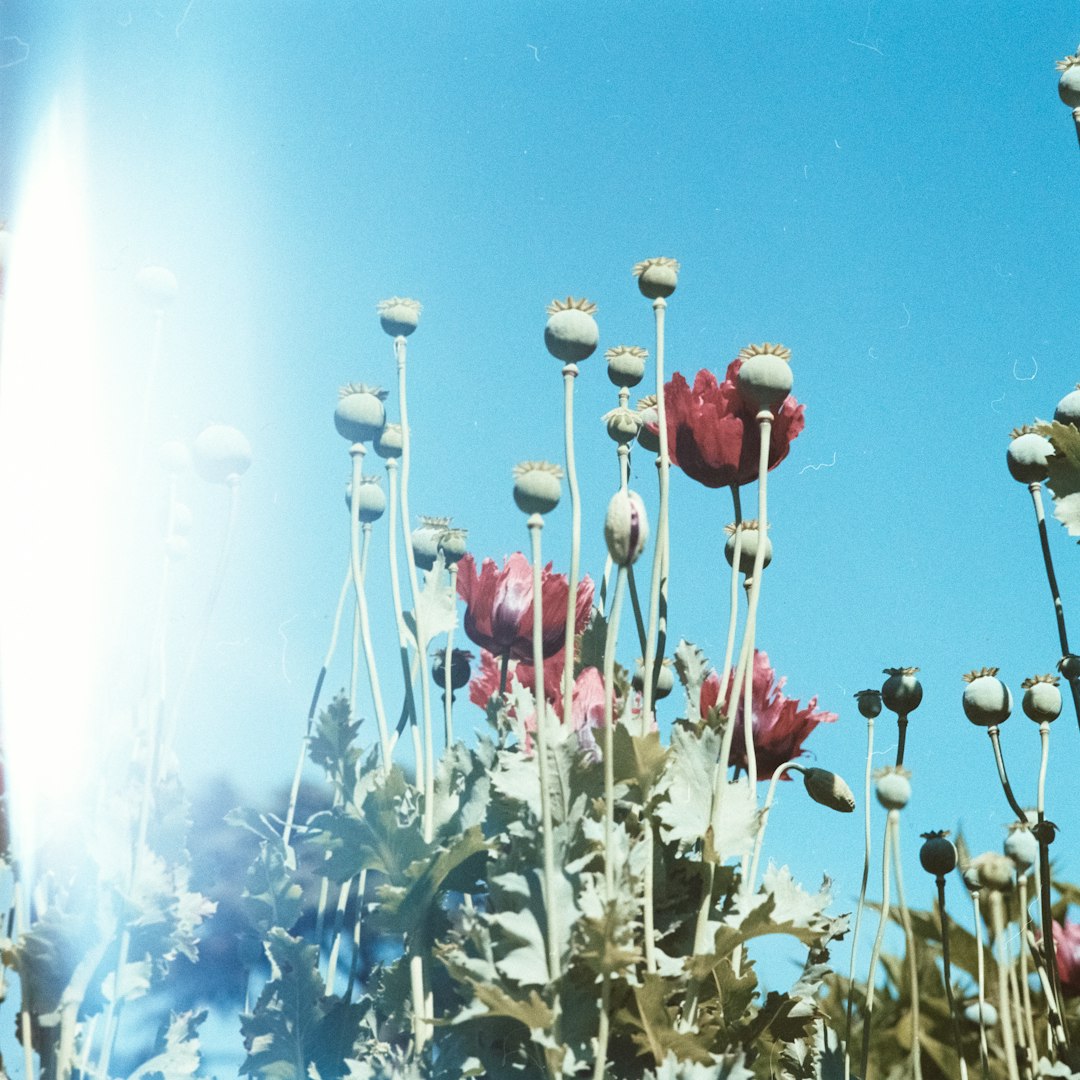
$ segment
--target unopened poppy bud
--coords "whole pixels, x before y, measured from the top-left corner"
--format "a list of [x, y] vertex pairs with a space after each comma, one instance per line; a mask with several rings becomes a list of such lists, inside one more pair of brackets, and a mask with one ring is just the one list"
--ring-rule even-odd
[[422, 308], [419, 302], [409, 298], [393, 297], [378, 303], [377, 308], [381, 325], [385, 332], [392, 337], [407, 336], [414, 332], [417, 327]]
[[530, 461], [521, 463], [514, 468], [514, 501], [525, 514], [547, 514], [558, 504], [561, 493], [561, 480], [563, 473], [561, 468], [551, 463], [540, 461]]
[[197, 436], [193, 446], [193, 457], [196, 470], [204, 480], [214, 483], [233, 483], [248, 470], [252, 460], [251, 448], [247, 439], [238, 429], [225, 425], [210, 425]]
[[1007, 686], [996, 677], [999, 668], [994, 667], [985, 667], [975, 671], [969, 672], [963, 676], [966, 686], [963, 694], [962, 703], [965, 714], [970, 721], [978, 726], [989, 727], [999, 725], [1009, 718], [1012, 706], [1012, 695]]
[[919, 667], [894, 667], [883, 670], [889, 677], [881, 688], [881, 695], [884, 705], [891, 711], [901, 715], [906, 715], [915, 710], [921, 702], [923, 694], [921, 683], [916, 679]]
[[924, 841], [919, 853], [920, 863], [926, 871], [938, 877], [942, 877], [954, 870], [957, 864], [957, 851], [955, 846], [948, 838], [948, 831], [942, 830], [922, 834]]
[[811, 767], [802, 770], [805, 789], [813, 800], [834, 810], [845, 813], [852, 812], [855, 807], [855, 798], [848, 785], [839, 775], [824, 769]]
[[1046, 674], [1027, 679], [1021, 684], [1025, 694], [1022, 699], [1022, 708], [1025, 714], [1036, 723], [1052, 722], [1060, 715], [1062, 708], [1062, 699], [1057, 676]]
[[386, 390], [361, 384], [349, 384], [339, 389], [339, 399], [334, 415], [334, 421], [337, 431], [352, 444], [368, 442], [376, 438], [386, 423], [385, 409], [383, 403], [388, 395]]
[[910, 772], [902, 767], [890, 767], [879, 771], [876, 776], [876, 793], [879, 803], [888, 810], [901, 810], [908, 804], [911, 795]]
[[616, 386], [629, 388], [637, 385], [644, 376], [648, 354], [646, 350], [638, 346], [629, 346], [621, 345], [607, 350], [605, 356], [609, 380]]
[[411, 543], [415, 564], [419, 569], [430, 570], [434, 567], [442, 539], [450, 525], [450, 518], [421, 516], [419, 526], [411, 533]]
[[791, 351], [784, 346], [765, 343], [761, 345], [750, 345], [740, 351], [739, 358], [743, 361], [736, 376], [736, 384], [741, 397], [758, 410], [776, 411], [791, 391], [793, 382], [790, 366]]
[[870, 719], [876, 718], [882, 710], [882, 696], [880, 691], [869, 689], [854, 693], [860, 714], [865, 718]]
[[648, 538], [648, 524], [643, 500], [636, 492], [620, 489], [611, 497], [605, 519], [604, 532], [609, 554], [616, 566], [625, 567], [633, 564], [643, 551]]
[[639, 291], [649, 299], [666, 298], [676, 290], [678, 280], [679, 264], [675, 259], [667, 257], [655, 257], [644, 260], [633, 267], [633, 273], [638, 280]]
[[585, 299], [567, 297], [565, 301], [556, 299], [547, 307], [548, 319], [544, 333], [545, 346], [552, 355], [565, 363], [575, 363], [585, 359], [595, 351], [599, 341], [599, 330], [594, 316], [597, 310], [596, 305]]
[[[655, 691], [654, 700], [661, 700], [669, 696], [674, 687], [674, 677], [669, 659], [664, 659], [662, 663], [654, 667]], [[644, 691], [644, 663], [642, 658], [637, 658], [635, 665], [635, 669], [632, 679], [632, 687], [640, 693]]]

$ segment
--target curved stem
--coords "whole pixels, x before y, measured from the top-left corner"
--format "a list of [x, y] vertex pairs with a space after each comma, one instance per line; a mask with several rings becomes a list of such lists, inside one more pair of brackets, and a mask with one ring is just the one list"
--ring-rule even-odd
[[324, 992], [326, 996], [333, 996], [336, 979], [336, 972], [348, 898], [352, 883], [352, 878], [340, 884], [332, 933], [332, 943], [328, 961], [328, 969]]
[[862, 1036], [862, 1054], [860, 1075], [863, 1080], [870, 1080], [869, 1063], [871, 1026], [876, 986], [876, 968], [879, 960], [890, 909], [890, 876], [891, 850], [893, 842], [893, 831], [899, 815], [898, 811], [890, 810], [888, 814], [883, 844], [882, 873], [882, 897], [878, 929], [873, 946], [867, 980], [866, 1004]]
[[[627, 571], [630, 599], [643, 662], [648, 649], [647, 640], [647, 633], [642, 614], [633, 566], [629, 566]], [[643, 730], [647, 730], [646, 726], [643, 713]]]
[[1000, 746], [999, 729], [997, 725], [992, 725], [987, 730], [993, 746], [999, 778], [1011, 809], [1021, 823], [1028, 824], [1028, 818], [1016, 799], [1009, 782], [1002, 753]]
[[966, 1076], [966, 1062], [964, 1058], [956, 1005], [952, 986], [951, 973], [949, 920], [946, 912], [945, 889], [945, 875], [937, 875], [936, 880], [939, 916], [941, 929], [943, 971], [946, 997], [950, 1015], [954, 1043], [962, 1075]]
[[[452, 623], [447, 632], [447, 638], [444, 663], [444, 700], [445, 722], [445, 745], [448, 750], [454, 743], [452, 710], [453, 696], [452, 666], [454, 631], [455, 627]], [[457, 563], [453, 563], [449, 569], [451, 595], [456, 601], [458, 568]]]
[[1020, 972], [1019, 983], [1022, 993], [1022, 1004], [1027, 1042], [1034, 1062], [1038, 1059], [1037, 1045], [1034, 1030], [1032, 1005], [1029, 978], [1027, 938], [1030, 925], [1030, 914], [1028, 906], [1028, 877], [1024, 874], [1018, 874], [1019, 908], [1018, 919], [1020, 926], [1019, 961]]
[[759, 813], [757, 831], [745, 887], [743, 891], [745, 897], [753, 895], [759, 864], [765, 830], [769, 815], [775, 796], [778, 783], [784, 772], [793, 769], [803, 773], [805, 769], [793, 760], [781, 764], [774, 772], [770, 782], [765, 801]]
[[915, 936], [911, 919], [904, 895], [900, 852], [899, 815], [893, 825], [892, 850], [897, 899], [906, 940], [906, 949], [908, 958], [909, 976], [911, 980], [912, 1060], [914, 1080], [922, 1080], [921, 1055], [920, 993], [919, 991], [917, 958], [915, 948]]
[[390, 580], [404, 684], [404, 712], [412, 724], [416, 724], [417, 716], [408, 646], [405, 631], [395, 536], [397, 531], [399, 477], [397, 458], [389, 458], [386, 462], [389, 500], [388, 515], [388, 526], [389, 540], [388, 547]]
[[867, 721], [867, 749], [864, 788], [864, 859], [859, 898], [853, 932], [848, 977], [848, 997], [846, 1015], [845, 1055], [848, 1055], [850, 1044], [854, 994], [854, 976], [859, 936], [867, 889], [872, 845], [871, 814], [872, 762], [874, 735], [874, 720], [871, 716]]
[[986, 1008], [985, 989], [985, 963], [981, 913], [977, 891], [971, 893], [976, 934], [977, 958], [977, 985], [979, 1012], [980, 1058], [983, 1080], [989, 1078], [989, 1052], [986, 1034], [985, 1013]]
[[1019, 1080], [1019, 1075], [1013, 1034], [1008, 973], [1009, 965], [1008, 949], [1005, 934], [1005, 926], [1002, 895], [995, 891], [990, 894], [991, 914], [997, 954], [999, 997], [999, 1017], [1006, 1058], [1009, 1080]]
[[730, 577], [729, 618], [723, 665], [720, 669], [721, 687], [718, 701], [723, 703], [727, 698], [737, 627], [739, 604], [739, 578], [741, 557], [743, 544], [741, 498], [739, 484], [733, 484], [730, 488], [732, 497], [736, 531]]
[[344, 997], [345, 1002], [351, 1001], [354, 987], [359, 977], [361, 960], [361, 938], [362, 920], [367, 878], [367, 868], [361, 870], [357, 880], [356, 907], [352, 935], [352, 947], [347, 988]]
[[563, 366], [565, 431], [565, 448], [568, 486], [571, 500], [571, 546], [564, 648], [564, 660], [562, 680], [563, 714], [562, 719], [568, 730], [572, 722], [572, 702], [574, 679], [574, 646], [578, 581], [580, 566], [581, 509], [574, 450], [573, 401], [574, 385], [578, 372], [576, 364], [568, 363]]

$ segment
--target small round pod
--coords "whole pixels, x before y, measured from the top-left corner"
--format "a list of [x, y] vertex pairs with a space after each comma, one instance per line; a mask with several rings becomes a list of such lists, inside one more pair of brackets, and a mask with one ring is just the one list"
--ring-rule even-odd
[[1065, 656], [1058, 662], [1057, 667], [1062, 676], [1070, 683], [1080, 679], [1080, 656], [1070, 653]]
[[587, 299], [568, 297], [564, 300], [553, 300], [547, 307], [548, 318], [544, 332], [545, 345], [552, 356], [566, 363], [576, 363], [589, 357], [595, 350], [599, 341], [599, 332], [595, 317], [597, 306]]
[[186, 443], [179, 440], [168, 440], [159, 447], [158, 453], [160, 466], [166, 473], [175, 476], [187, 471], [193, 466], [192, 455]]
[[998, 1023], [999, 1016], [997, 1008], [989, 1000], [981, 1003], [977, 999], [968, 1003], [964, 1008], [962, 1015], [969, 1024], [976, 1025], [982, 1024], [987, 1029], [995, 1028]]
[[[381, 487], [379, 477], [371, 475], [365, 475], [361, 477], [357, 503], [358, 520], [363, 523], [370, 524], [378, 520], [385, 512], [387, 503], [386, 496]], [[345, 504], [351, 515], [352, 503], [352, 484], [350, 480], [346, 485]]]
[[[1063, 424], [1070, 424], [1080, 428], [1080, 383], [1076, 388], [1064, 396], [1058, 403], [1055, 409], [1054, 420]], [[1075, 68], [1078, 80], [1080, 80], [1080, 68]]]
[[165, 267], [153, 265], [144, 267], [138, 271], [135, 277], [135, 286], [147, 304], [155, 310], [160, 311], [172, 304], [178, 293], [178, 282], [174, 273]]
[[916, 676], [920, 669], [916, 667], [895, 667], [883, 669], [883, 673], [889, 676], [881, 688], [882, 701], [889, 710], [899, 715], [907, 715], [918, 707], [921, 702], [923, 694], [922, 686]]
[[519, 509], [528, 514], [547, 514], [558, 504], [561, 494], [561, 480], [564, 472], [559, 466], [543, 461], [525, 461], [514, 467], [514, 500]]
[[667, 257], [655, 257], [641, 261], [634, 266], [632, 272], [637, 279], [640, 292], [649, 299], [666, 298], [674, 292], [678, 283], [679, 264], [675, 259]]
[[641, 425], [637, 436], [638, 442], [645, 450], [654, 453], [660, 453], [660, 444], [658, 426], [657, 400], [655, 395], [648, 395], [636, 402], [636, 411], [641, 415]]
[[957, 849], [949, 839], [947, 830], [939, 830], [921, 834], [924, 841], [919, 854], [920, 862], [924, 870], [937, 877], [943, 877], [954, 870], [958, 860]]
[[206, 427], [196, 438], [193, 445], [193, 459], [196, 470], [203, 479], [213, 483], [235, 483], [250, 467], [252, 460], [252, 450], [246, 437], [237, 429], [230, 426], [217, 424]]
[[627, 567], [636, 562], [646, 545], [649, 533], [648, 521], [643, 500], [635, 491], [620, 489], [610, 499], [605, 518], [604, 533], [609, 555], [616, 566]]
[[467, 544], [468, 530], [461, 528], [446, 528], [439, 543], [439, 549], [443, 555], [445, 563], [448, 567], [459, 562], [467, 552]]
[[401, 458], [403, 451], [403, 432], [400, 423], [386, 423], [374, 440], [373, 447], [377, 455], [386, 460]]
[[[451, 689], [457, 690], [462, 688], [468, 684], [471, 674], [471, 666], [474, 656], [471, 652], [456, 648], [452, 650], [450, 673]], [[432, 676], [435, 683], [438, 687], [445, 689], [445, 650], [437, 650], [434, 654], [432, 660]]]
[[622, 405], [605, 414], [602, 418], [606, 426], [607, 433], [620, 446], [629, 445], [637, 438], [642, 425], [641, 414]]
[[418, 301], [397, 296], [378, 302], [377, 309], [383, 331], [393, 337], [406, 337], [413, 333], [417, 327], [422, 307]]
[[1030, 426], [1026, 426], [1012, 430], [1010, 443], [1006, 453], [1007, 466], [1011, 476], [1019, 482], [1027, 484], [1044, 481], [1049, 473], [1049, 458], [1055, 454], [1051, 441]]
[[1003, 851], [1015, 868], [1018, 876], [1024, 876], [1035, 864], [1039, 858], [1039, 843], [1028, 823], [1013, 822], [1009, 827], [1009, 831], [1003, 845]]
[[1014, 867], [1012, 861], [1004, 855], [991, 851], [987, 851], [974, 858], [969, 868], [976, 871], [981, 887], [996, 892], [1006, 892], [1012, 887], [1014, 879]]
[[735, 378], [739, 395], [757, 410], [777, 411], [792, 390], [793, 380], [790, 364], [791, 352], [786, 346], [766, 342], [760, 345], [751, 344], [740, 351], [739, 358], [742, 363]]
[[740, 524], [728, 524], [723, 527], [727, 537], [724, 550], [726, 559], [729, 565], [734, 566], [736, 541], [738, 532], [742, 533], [739, 567], [739, 571], [748, 577], [753, 574], [759, 547], [764, 547], [763, 566], [767, 567], [772, 561], [772, 543], [766, 532], [760, 529], [758, 520], [743, 520]]
[[1074, 109], [1080, 107], [1080, 48], [1077, 54], [1069, 55], [1056, 63], [1056, 67], [1060, 74], [1058, 89], [1059, 96], [1063, 103]]
[[856, 804], [854, 796], [849, 786], [839, 775], [824, 769], [814, 767], [802, 768], [804, 786], [809, 796], [816, 802], [838, 812], [847, 813], [853, 812]]
[[606, 350], [605, 355], [609, 380], [616, 386], [623, 388], [635, 387], [644, 377], [648, 355], [647, 350], [638, 346], [621, 345]]
[[[654, 676], [656, 687], [655, 700], [661, 700], [669, 696], [674, 687], [674, 675], [671, 668], [671, 661], [665, 658], [660, 665], [654, 667]], [[632, 686], [638, 693], [643, 693], [644, 685], [644, 662], [642, 658], [636, 658], [634, 673], [631, 680]]]
[[961, 870], [961, 876], [965, 886], [971, 894], [978, 894], [982, 889], [982, 883], [978, 867], [973, 861], [969, 861]]
[[873, 719], [880, 715], [882, 708], [882, 696], [880, 691], [872, 689], [860, 690], [854, 694], [859, 712], [864, 718]]
[[964, 674], [963, 679], [966, 684], [962, 699], [963, 709], [969, 721], [978, 726], [987, 728], [1001, 724], [1009, 717], [1012, 707], [1012, 695], [1008, 687], [996, 677], [999, 668], [994, 667], [986, 667]]
[[910, 772], [901, 766], [892, 766], [878, 771], [875, 775], [875, 789], [877, 798], [880, 804], [888, 810], [902, 810], [908, 803], [911, 796]]
[[441, 517], [421, 516], [419, 526], [411, 533], [411, 543], [414, 563], [419, 569], [430, 570], [434, 567], [442, 540], [450, 525], [450, 517]]
[[370, 442], [376, 439], [386, 424], [384, 402], [389, 394], [386, 390], [358, 383], [346, 385], [339, 390], [339, 398], [334, 415], [335, 429], [352, 444]]
[[1046, 674], [1027, 678], [1022, 684], [1023, 691], [1022, 708], [1027, 717], [1037, 723], [1052, 723], [1060, 714], [1063, 706], [1058, 677], [1051, 674]]

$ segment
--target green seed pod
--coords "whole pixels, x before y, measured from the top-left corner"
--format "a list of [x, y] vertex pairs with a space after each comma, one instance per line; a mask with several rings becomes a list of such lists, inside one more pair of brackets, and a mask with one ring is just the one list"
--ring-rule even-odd
[[388, 395], [386, 390], [361, 384], [349, 384], [339, 389], [339, 399], [334, 415], [334, 421], [337, 431], [352, 444], [372, 441], [379, 435], [386, 423], [385, 409], [383, 403]]
[[444, 557], [445, 562], [448, 567], [457, 563], [467, 553], [467, 530], [459, 528], [449, 528], [443, 534], [439, 547]]
[[631, 444], [638, 435], [642, 422], [640, 413], [621, 406], [606, 413], [602, 418], [605, 423], [608, 434], [619, 446]]
[[1044, 481], [1049, 474], [1048, 462], [1055, 452], [1049, 440], [1031, 428], [1017, 428], [1012, 432], [1010, 445], [1007, 450], [1007, 466], [1012, 477], [1018, 481], [1027, 484]]
[[247, 439], [238, 429], [225, 425], [211, 425], [203, 430], [196, 439], [193, 446], [193, 457], [196, 470], [204, 480], [214, 483], [234, 483], [249, 469], [252, 459], [252, 451]]
[[[451, 689], [456, 690], [461, 689], [469, 682], [471, 671], [470, 666], [474, 657], [472, 653], [465, 650], [454, 648], [451, 654]], [[432, 674], [435, 684], [445, 690], [445, 650], [439, 650], [434, 653], [432, 663]]]
[[916, 677], [919, 667], [897, 667], [882, 670], [889, 677], [882, 686], [881, 694], [884, 705], [891, 711], [900, 715], [906, 715], [915, 710], [921, 702], [923, 694], [922, 686]]
[[546, 514], [555, 508], [561, 496], [561, 481], [563, 472], [561, 468], [551, 463], [540, 461], [530, 461], [521, 463], [514, 468], [514, 501], [525, 514]]
[[373, 446], [376, 453], [385, 460], [401, 458], [403, 450], [403, 433], [400, 423], [386, 423], [375, 439]]
[[430, 570], [434, 567], [442, 540], [450, 525], [450, 518], [421, 516], [419, 526], [411, 533], [414, 563], [419, 569]]
[[658, 425], [657, 401], [655, 395], [648, 395], [637, 402], [636, 409], [641, 418], [641, 426], [637, 435], [638, 443], [646, 450], [652, 453], [659, 453], [660, 449], [659, 433], [650, 431], [647, 425]]
[[910, 772], [902, 767], [889, 767], [878, 771], [875, 777], [876, 785], [876, 795], [880, 804], [888, 810], [902, 810], [908, 803], [911, 796]]
[[790, 365], [791, 351], [784, 346], [765, 343], [761, 345], [750, 345], [740, 351], [739, 358], [743, 361], [736, 376], [736, 383], [740, 396], [757, 410], [777, 411], [792, 389], [793, 381]]
[[1058, 662], [1057, 667], [1062, 676], [1069, 682], [1072, 682], [1080, 679], [1080, 656], [1070, 653], [1065, 656]]
[[393, 297], [378, 303], [377, 308], [382, 328], [391, 337], [407, 336], [413, 333], [417, 327], [422, 308], [420, 303], [409, 298]]
[[[370, 524], [379, 519], [386, 510], [386, 496], [379, 485], [379, 477], [368, 475], [361, 477], [357, 509], [359, 522]], [[346, 491], [345, 500], [347, 509], [351, 512], [352, 486], [351, 481], [346, 483]]]
[[[1054, 420], [1061, 423], [1080, 427], [1080, 383], [1077, 388], [1064, 396], [1058, 403], [1055, 409]], [[1080, 76], [1080, 68], [1077, 75]]]
[[1057, 62], [1056, 67], [1061, 73], [1058, 86], [1059, 96], [1064, 104], [1074, 109], [1080, 106], [1080, 48], [1078, 54], [1066, 56], [1063, 60]]
[[162, 444], [159, 449], [159, 461], [164, 471], [171, 475], [179, 475], [192, 467], [192, 455], [187, 445], [179, 440], [171, 440]]
[[638, 280], [638, 286], [641, 293], [649, 299], [666, 298], [676, 290], [678, 280], [679, 264], [675, 259], [664, 257], [655, 257], [640, 262], [633, 267], [633, 273]]
[[[658, 667], [654, 667], [654, 675], [656, 686], [655, 700], [661, 700], [669, 696], [674, 687], [674, 677], [669, 660], [664, 659]], [[637, 658], [635, 665], [635, 670], [631, 680], [633, 688], [640, 693], [643, 693], [644, 683], [644, 664], [642, 658]]]
[[149, 306], [158, 311], [163, 310], [174, 302], [178, 292], [178, 282], [173, 272], [162, 266], [148, 266], [141, 269], [136, 275], [135, 281], [136, 287]]
[[920, 850], [919, 856], [922, 867], [928, 872], [938, 877], [942, 877], [951, 872], [957, 866], [957, 851], [955, 846], [948, 838], [948, 831], [942, 830], [921, 834], [925, 841]]
[[971, 893], [976, 894], [980, 892], [982, 888], [982, 884], [978, 866], [973, 862], [969, 862], [962, 870], [962, 878], [966, 887]]
[[731, 524], [725, 525], [724, 529], [728, 537], [725, 543], [725, 556], [728, 564], [733, 566], [737, 531], [742, 533], [742, 542], [740, 557], [739, 571], [748, 576], [752, 575], [759, 547], [764, 546], [763, 567], [767, 567], [772, 561], [772, 543], [767, 534], [759, 528], [758, 520], [745, 520], [738, 526]]
[[995, 667], [985, 667], [976, 671], [969, 672], [963, 676], [966, 685], [963, 695], [962, 703], [965, 714], [970, 721], [978, 726], [989, 727], [1001, 724], [1009, 717], [1012, 707], [1012, 695], [1007, 686], [1000, 680], [995, 677], [999, 669]]
[[840, 776], [828, 770], [811, 767], [802, 770], [805, 789], [813, 800], [838, 812], [848, 813], [855, 809], [855, 798], [850, 788]]
[[854, 696], [860, 713], [864, 718], [873, 719], [880, 715], [882, 708], [882, 696], [880, 691], [868, 689], [856, 692]]
[[1025, 714], [1036, 723], [1051, 723], [1060, 715], [1062, 708], [1062, 699], [1057, 676], [1046, 674], [1025, 679], [1021, 686], [1025, 691], [1022, 700], [1022, 708]]
[[590, 356], [595, 350], [599, 341], [599, 331], [594, 316], [597, 310], [596, 305], [585, 299], [567, 297], [565, 301], [555, 300], [547, 307], [548, 319], [544, 333], [545, 346], [552, 355], [565, 363], [576, 363]]
[[642, 347], [621, 345], [607, 350], [605, 354], [609, 379], [615, 386], [628, 388], [635, 386], [641, 381], [644, 375], [648, 353]]
[[1009, 832], [1004, 842], [1003, 849], [1004, 853], [1012, 862], [1018, 875], [1022, 876], [1039, 860], [1039, 844], [1029, 825], [1025, 823], [1016, 822], [1010, 825]]
[[636, 492], [620, 489], [614, 494], [609, 502], [605, 518], [604, 533], [609, 554], [615, 566], [628, 567], [638, 560], [647, 542], [649, 530], [647, 517], [643, 500]]
[[977, 873], [981, 887], [992, 891], [1001, 892], [1007, 891], [1013, 886], [1014, 868], [1012, 862], [1003, 855], [988, 851], [978, 856], [972, 861], [971, 866]]

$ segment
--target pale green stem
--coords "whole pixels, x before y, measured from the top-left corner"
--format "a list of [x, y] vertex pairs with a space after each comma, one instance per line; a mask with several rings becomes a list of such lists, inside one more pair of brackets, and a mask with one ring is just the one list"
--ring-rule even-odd
[[921, 1057], [921, 1035], [920, 996], [918, 980], [918, 967], [915, 946], [915, 936], [909, 911], [904, 896], [901, 859], [900, 855], [899, 814], [893, 824], [892, 851], [897, 899], [906, 939], [906, 948], [911, 986], [912, 1046], [911, 1056], [914, 1080], [922, 1080]]
[[[646, 630], [642, 614], [633, 566], [629, 566], [627, 576], [632, 610], [643, 660], [648, 650]], [[642, 718], [642, 733], [648, 732], [648, 725], [643, 711]]]
[[[34, 1064], [31, 1016], [28, 1004], [27, 985], [23, 983], [21, 989], [20, 1020], [21, 1039], [24, 1059], [24, 1075], [27, 1080], [36, 1080], [37, 1074]], [[25, 911], [25, 899], [23, 885], [17, 875], [14, 882], [13, 907], [17, 934], [21, 939], [28, 929]]]
[[985, 1014], [985, 966], [982, 921], [978, 898], [978, 891], [971, 892], [976, 934], [977, 956], [977, 987], [979, 1010], [980, 1056], [983, 1078], [986, 1080], [989, 1074], [989, 1049], [986, 1035]]
[[991, 914], [997, 952], [999, 984], [999, 1019], [1006, 1058], [1009, 1080], [1020, 1080], [1013, 1037], [1008, 974], [1009, 960], [1004, 921], [1003, 900], [999, 892], [993, 891], [990, 895]]
[[331, 996], [334, 992], [334, 987], [336, 979], [336, 972], [340, 950], [340, 944], [343, 931], [346, 906], [353, 879], [350, 879], [340, 885], [332, 935], [332, 943], [329, 955], [327, 976], [325, 984], [325, 996]]
[[398, 499], [398, 459], [391, 458], [386, 461], [389, 500], [388, 515], [388, 525], [389, 541], [388, 547], [391, 588], [404, 682], [404, 708], [410, 722], [415, 726], [417, 718], [409, 656], [403, 613], [396, 542]]
[[351, 1001], [353, 990], [358, 976], [361, 960], [361, 935], [363, 908], [366, 892], [367, 868], [361, 870], [357, 880], [356, 909], [352, 935], [352, 954], [350, 962], [349, 978], [345, 996], [345, 1001]]
[[653, 301], [656, 330], [656, 387], [658, 434], [660, 447], [657, 462], [659, 481], [659, 503], [656, 533], [658, 540], [654, 547], [650, 589], [645, 654], [643, 658], [643, 725], [647, 727], [652, 717], [654, 686], [654, 671], [657, 658], [655, 654], [658, 635], [666, 632], [666, 627], [660, 628], [662, 593], [666, 604], [667, 582], [664, 578], [664, 538], [668, 516], [670, 459], [667, 434], [664, 380], [664, 320], [667, 302], [661, 296]]
[[871, 1027], [876, 987], [876, 970], [879, 960], [890, 909], [890, 867], [894, 828], [899, 816], [898, 810], [890, 810], [888, 814], [883, 845], [882, 874], [882, 897], [878, 928], [872, 951], [867, 979], [867, 988], [862, 1043], [862, 1065], [860, 1074], [863, 1080], [870, 1080], [869, 1065]]
[[406, 384], [406, 338], [399, 335], [394, 342], [399, 378], [399, 403], [402, 431], [401, 482], [401, 522], [412, 597], [420, 680], [424, 752], [424, 805], [423, 820], [424, 840], [429, 843], [433, 840], [434, 804], [433, 778], [434, 770], [432, 740], [432, 714], [429, 670], [423, 659], [426, 651], [426, 637], [419, 597], [420, 591], [409, 523], [411, 519], [408, 500], [408, 491], [411, 463], [411, 439], [408, 420]]
[[357, 705], [357, 696], [360, 664], [359, 660], [361, 647], [361, 632], [360, 613], [358, 608], [354, 608], [353, 619], [352, 646], [349, 701], [350, 716], [354, 718], [358, 716]]
[[847, 1061], [850, 1043], [855, 982], [854, 978], [859, 935], [866, 897], [872, 846], [871, 798], [872, 784], [872, 762], [874, 735], [874, 720], [871, 716], [867, 721], [867, 747], [863, 804], [864, 808], [864, 860], [859, 898], [853, 932], [848, 977], [848, 996], [846, 1014], [845, 1057]]
[[422, 1051], [428, 1039], [428, 1025], [425, 1018], [424, 969], [422, 955], [416, 952], [410, 951], [409, 965], [412, 1005], [412, 1020], [414, 1047], [414, 1056], [418, 1057]]
[[[1028, 1044], [1027, 1029], [1024, 1022], [1025, 1018], [1017, 977], [1015, 959], [1006, 941], [1009, 962], [1008, 967], [1008, 979], [1012, 1012], [1012, 1022], [1015, 1033], [1016, 1045], [1028, 1052], [1029, 1046], [1034, 1050], [1033, 1044]], [[1025, 1076], [1031, 1077], [1031, 1068], [1025, 1068]], [[1037, 1060], [1037, 1057], [1030, 1060]]]
[[723, 665], [720, 670], [720, 691], [717, 702], [722, 705], [726, 699], [731, 677], [731, 667], [734, 657], [734, 649], [740, 600], [739, 595], [739, 579], [741, 555], [743, 545], [741, 499], [739, 484], [733, 484], [730, 489], [732, 496], [736, 530], [730, 578], [729, 618]]
[[89, 1077], [90, 1060], [96, 1029], [101, 1014], [99, 1013], [91, 1017], [86, 1022], [82, 1035], [79, 1059], [79, 1072], [84, 1076]]
[[646, 970], [653, 975], [657, 970], [655, 938], [654, 905], [654, 880], [655, 876], [654, 865], [654, 838], [652, 816], [646, 809], [643, 815], [643, 835], [645, 851], [645, 861], [643, 891], [643, 930]]
[[580, 557], [581, 509], [574, 450], [573, 395], [578, 369], [576, 364], [566, 363], [562, 369], [564, 384], [565, 446], [568, 486], [571, 499], [571, 548], [567, 610], [564, 644], [564, 662], [562, 679], [563, 723], [568, 729], [572, 722], [572, 701], [574, 681], [574, 642], [576, 627], [576, 610]]
[[366, 599], [360, 549], [359, 492], [361, 486], [363, 445], [355, 442], [350, 448], [352, 460], [352, 491], [357, 494], [351, 501], [350, 520], [352, 571], [360, 622], [361, 635], [376, 716], [381, 752], [381, 762], [384, 773], [388, 773], [391, 765], [391, 755], [388, 730], [372, 641]]
[[[454, 631], [455, 626], [451, 625], [447, 633], [447, 638], [444, 663], [444, 699], [445, 721], [445, 745], [448, 750], [454, 743], [452, 710], [453, 694], [452, 671], [452, 662]], [[449, 569], [451, 595], [456, 598], [457, 594], [457, 585], [458, 567], [455, 562]]]
[[1019, 964], [1020, 970], [1019, 984], [1022, 991], [1022, 999], [1025, 1025], [1028, 1044], [1035, 1059], [1038, 1057], [1033, 1021], [1033, 1015], [1029, 978], [1027, 939], [1027, 934], [1030, 924], [1030, 914], [1028, 906], [1028, 880], [1026, 875], [1019, 874], [1020, 922]]
[[1045, 792], [1048, 764], [1049, 742], [1049, 723], [1045, 721], [1040, 724], [1041, 755], [1037, 794], [1037, 813], [1041, 821], [1045, 813]]
[[765, 830], [778, 785], [784, 773], [790, 770], [805, 772], [804, 768], [793, 760], [781, 764], [774, 772], [769, 785], [765, 801], [758, 815], [757, 831], [748, 873], [744, 877], [743, 896], [748, 897], [754, 894]]

